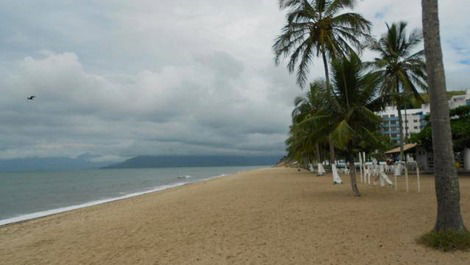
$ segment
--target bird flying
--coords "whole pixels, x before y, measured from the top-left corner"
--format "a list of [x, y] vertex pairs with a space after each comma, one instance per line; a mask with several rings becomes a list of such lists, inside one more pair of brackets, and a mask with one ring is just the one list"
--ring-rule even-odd
[[26, 100], [34, 100], [35, 97], [36, 99], [36, 96], [30, 96], [26, 98], [28, 99]]

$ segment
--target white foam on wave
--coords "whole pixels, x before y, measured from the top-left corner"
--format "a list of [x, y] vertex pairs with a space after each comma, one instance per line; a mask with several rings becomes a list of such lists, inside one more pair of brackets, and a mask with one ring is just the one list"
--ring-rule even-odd
[[27, 214], [22, 215], [6, 219], [0, 220], [0, 226], [13, 223], [34, 219], [47, 216], [69, 211], [78, 209], [97, 205], [101, 204], [120, 200], [138, 196], [143, 195], [149, 193], [160, 191], [181, 186], [190, 183], [188, 182], [180, 182], [172, 184], [159, 186], [152, 189], [140, 192], [132, 193], [117, 197], [100, 200], [90, 202], [71, 206], [48, 210]]
[[223, 174], [215, 176], [213, 176], [201, 179], [200, 181], [205, 181], [213, 179], [215, 179], [228, 176], [231, 174], [226, 175], [228, 174], [223, 173]]

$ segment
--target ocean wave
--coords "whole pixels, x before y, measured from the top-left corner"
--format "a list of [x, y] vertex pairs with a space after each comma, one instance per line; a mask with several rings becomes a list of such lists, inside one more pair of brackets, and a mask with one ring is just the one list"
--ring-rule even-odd
[[[177, 178], [182, 180], [185, 179], [189, 181], [181, 181], [176, 183], [165, 185], [158, 186], [144, 191], [131, 193], [127, 194], [124, 192], [120, 192], [118, 196], [110, 198], [92, 201], [90, 202], [64, 207], [25, 214], [0, 220], [0, 226], [35, 219], [52, 215], [70, 211], [78, 209], [97, 205], [120, 200], [138, 196], [146, 194], [160, 191], [185, 185], [187, 184], [201, 182], [209, 180], [228, 176], [234, 174], [234, 173], [227, 174], [223, 173], [223, 174], [212, 176], [191, 181], [192, 176], [188, 175], [182, 176], [182, 178], [178, 177]], [[243, 171], [239, 171], [238, 173]]]
[[138, 196], [143, 195], [149, 193], [155, 192], [177, 187], [187, 184], [189, 182], [179, 182], [174, 184], [164, 185], [158, 186], [152, 189], [140, 192], [132, 193], [117, 197], [94, 201], [81, 204], [75, 205], [54, 209], [36, 212], [22, 215], [6, 219], [0, 220], [0, 226], [8, 224], [20, 222], [47, 216], [65, 212], [78, 209], [97, 205], [129, 198]]

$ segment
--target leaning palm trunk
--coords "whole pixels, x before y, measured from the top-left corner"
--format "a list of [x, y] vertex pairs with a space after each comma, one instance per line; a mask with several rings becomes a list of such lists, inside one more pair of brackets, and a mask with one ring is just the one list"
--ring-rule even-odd
[[440, 42], [440, 36], [438, 10], [438, 0], [422, 0], [423, 20], [423, 26], [428, 77], [429, 90], [431, 102], [431, 119], [433, 142], [435, 173], [435, 185], [437, 201], [437, 218], [434, 230], [438, 232], [443, 231], [453, 231], [462, 232], [466, 231], [461, 214], [460, 203], [460, 198], [459, 181], [456, 170], [454, 166], [454, 157], [449, 114], [449, 108], [446, 93], [446, 85], [442, 54], [442, 50]]
[[355, 196], [360, 197], [361, 195], [358, 188], [356, 178], [356, 172], [355, 167], [354, 158], [352, 150], [352, 148], [351, 148], [348, 150], [347, 159], [349, 166], [349, 171], [351, 186], [353, 192]]

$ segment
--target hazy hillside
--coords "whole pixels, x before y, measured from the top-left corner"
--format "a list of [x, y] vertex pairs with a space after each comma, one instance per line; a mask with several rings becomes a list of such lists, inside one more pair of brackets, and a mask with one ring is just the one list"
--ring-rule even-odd
[[106, 165], [105, 163], [94, 163], [82, 158], [51, 157], [49, 158], [24, 158], [16, 159], [0, 160], [0, 171], [6, 172], [10, 171], [44, 171], [49, 170], [53, 171], [64, 170], [70, 170], [89, 169], [98, 168], [102, 167]]
[[140, 156], [132, 158], [121, 163], [119, 163], [105, 167], [106, 168], [148, 168], [171, 167], [194, 167], [217, 166], [244, 166], [267, 165], [274, 165], [281, 159], [281, 155], [277, 156], [256, 156], [252, 157], [248, 156]]
[[[447, 91], [447, 96], [449, 100], [454, 96], [461, 95], [465, 95], [467, 91], [463, 90], [457, 90], [455, 91]], [[412, 97], [409, 108], [420, 108], [422, 103], [420, 102], [419, 102], [413, 98]], [[429, 95], [430, 94], [424, 93], [420, 93], [421, 98], [423, 99], [424, 103], [429, 103], [430, 100]]]

